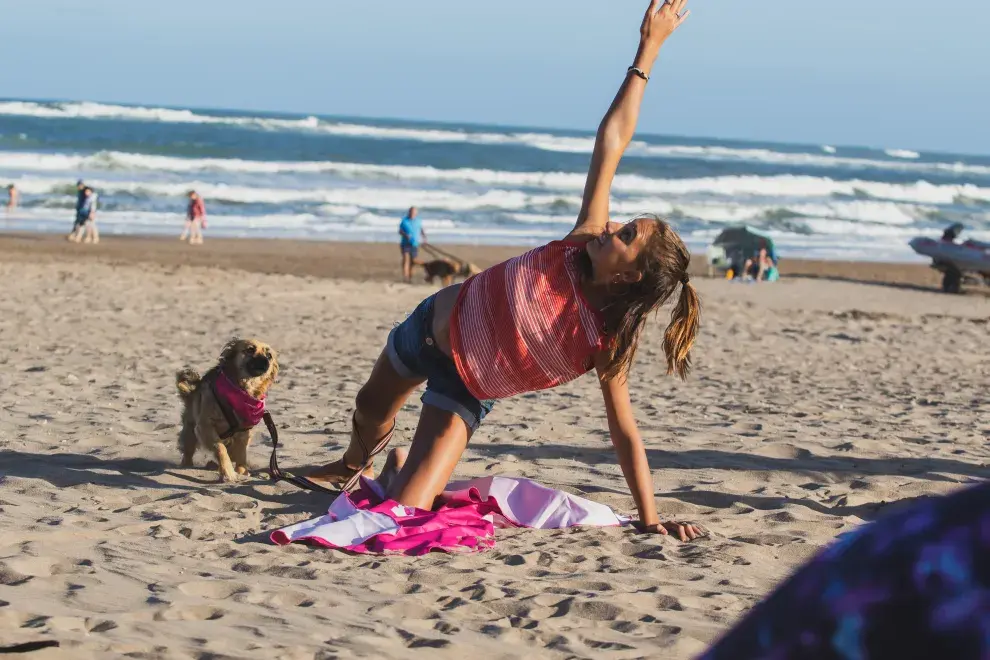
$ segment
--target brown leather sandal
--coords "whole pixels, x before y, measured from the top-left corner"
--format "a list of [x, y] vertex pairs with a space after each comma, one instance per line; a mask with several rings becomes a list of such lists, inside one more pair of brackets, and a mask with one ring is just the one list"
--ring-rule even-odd
[[342, 491], [349, 492], [359, 483], [361, 477], [365, 471], [373, 465], [375, 457], [387, 448], [394, 434], [396, 426], [394, 419], [390, 430], [375, 444], [373, 448], [369, 451], [356, 426], [356, 412], [352, 417], [352, 440], [357, 439], [358, 443], [365, 455], [363, 460], [361, 466], [356, 469], [346, 463], [342, 456], [341, 461], [348, 470], [354, 470], [354, 472], [341, 489]]
[[[354, 417], [352, 417], [352, 441], [356, 438], [364, 456], [362, 463], [357, 469], [348, 465], [343, 457], [339, 461], [345, 469], [353, 472], [339, 491], [351, 491], [359, 481], [361, 476], [373, 463], [375, 457], [385, 449], [393, 437], [395, 429], [394, 421], [391, 429], [382, 437], [370, 452], [358, 431]], [[277, 464], [277, 449], [279, 444], [277, 430], [270, 415], [266, 412], [264, 417], [273, 441], [273, 449], [270, 461], [269, 473], [273, 482], [285, 480], [303, 489], [331, 493], [336, 492], [309, 478], [282, 470]]]

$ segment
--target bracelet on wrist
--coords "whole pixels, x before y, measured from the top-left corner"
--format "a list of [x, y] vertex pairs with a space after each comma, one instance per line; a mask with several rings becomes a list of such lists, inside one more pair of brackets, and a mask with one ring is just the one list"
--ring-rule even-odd
[[644, 80], [648, 82], [650, 78], [648, 74], [638, 67], [634, 66], [627, 67], [627, 75], [631, 72]]

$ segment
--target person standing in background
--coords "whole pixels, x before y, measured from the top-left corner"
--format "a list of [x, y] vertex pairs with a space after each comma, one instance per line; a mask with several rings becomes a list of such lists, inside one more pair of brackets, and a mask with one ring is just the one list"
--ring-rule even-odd
[[82, 179], [78, 180], [76, 185], [77, 191], [76, 209], [77, 215], [80, 210], [83, 204], [86, 197], [85, 193], [86, 185]]
[[84, 186], [82, 192], [82, 202], [77, 211], [76, 221], [72, 232], [68, 238], [71, 242], [99, 243], [99, 236], [96, 224], [97, 195], [93, 189]]
[[399, 233], [401, 237], [400, 247], [402, 256], [402, 270], [404, 283], [412, 283], [412, 267], [419, 264], [418, 257], [419, 244], [427, 238], [422, 226], [422, 221], [418, 216], [417, 207], [410, 207], [406, 216], [402, 218], [399, 227]]
[[67, 240], [79, 242], [76, 239], [77, 233], [81, 232], [82, 226], [84, 222], [81, 218], [81, 211], [86, 198], [85, 191], [86, 187], [83, 180], [79, 179], [76, 184], [77, 194], [75, 209], [75, 217], [72, 229], [67, 237]]
[[19, 199], [19, 192], [14, 184], [10, 184], [7, 186], [8, 198], [8, 202], [6, 206], [6, 209], [9, 214], [17, 208]]
[[188, 235], [189, 245], [203, 244], [202, 230], [206, 225], [206, 218], [205, 205], [200, 195], [195, 191], [189, 191], [188, 195], [189, 199], [185, 224], [179, 240], [185, 241]]

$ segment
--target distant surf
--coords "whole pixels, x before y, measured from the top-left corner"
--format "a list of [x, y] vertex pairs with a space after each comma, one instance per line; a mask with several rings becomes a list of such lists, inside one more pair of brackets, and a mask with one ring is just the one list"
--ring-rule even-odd
[[[577, 212], [594, 134], [579, 132], [139, 106], [100, 103], [0, 100], [0, 183], [15, 182], [22, 192], [22, 210], [3, 221], [8, 228], [62, 231], [71, 214], [75, 179], [84, 178], [99, 191], [104, 232], [173, 233], [181, 222], [185, 191], [195, 188], [207, 198], [211, 232], [221, 235], [394, 241], [398, 217], [410, 204], [419, 206], [435, 239], [460, 242], [534, 244], [563, 234]], [[695, 140], [638, 135], [615, 181], [612, 210], [618, 219], [649, 211], [669, 216], [694, 247], [702, 247], [727, 224], [746, 223], [772, 233], [786, 253], [827, 258], [912, 259], [906, 240], [914, 235], [935, 234], [948, 222], [962, 221], [976, 237], [990, 238], [990, 158], [886, 149]]]

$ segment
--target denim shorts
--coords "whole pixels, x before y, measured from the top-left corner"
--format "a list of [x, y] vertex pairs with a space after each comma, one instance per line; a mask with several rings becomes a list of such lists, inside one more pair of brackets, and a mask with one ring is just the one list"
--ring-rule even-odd
[[492, 409], [495, 402], [491, 400], [480, 401], [471, 394], [460, 377], [453, 361], [436, 347], [432, 329], [435, 294], [424, 300], [405, 321], [391, 330], [387, 341], [386, 352], [392, 366], [401, 377], [411, 379], [426, 379], [427, 387], [421, 399], [423, 403], [459, 416], [471, 431], [475, 431], [484, 418]]
[[418, 259], [419, 250], [418, 246], [412, 245], [402, 245], [400, 246], [402, 254], [409, 254], [413, 260]]

